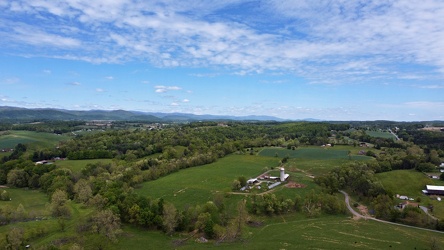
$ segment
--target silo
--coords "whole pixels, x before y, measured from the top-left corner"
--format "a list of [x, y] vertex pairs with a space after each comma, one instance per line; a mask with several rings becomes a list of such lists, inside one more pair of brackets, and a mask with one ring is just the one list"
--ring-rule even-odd
[[285, 181], [285, 169], [284, 168], [280, 168], [280, 180], [281, 182]]

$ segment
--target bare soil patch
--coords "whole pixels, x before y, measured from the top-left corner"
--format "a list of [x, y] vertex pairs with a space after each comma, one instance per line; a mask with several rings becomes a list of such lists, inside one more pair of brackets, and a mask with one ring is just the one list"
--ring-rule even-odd
[[363, 205], [360, 205], [357, 207], [361, 215], [362, 214], [364, 216], [370, 216], [368, 210], [368, 208], [367, 207]]
[[304, 184], [294, 182], [290, 182], [284, 186], [287, 186], [285, 187], [292, 188], [304, 188], [307, 186]]

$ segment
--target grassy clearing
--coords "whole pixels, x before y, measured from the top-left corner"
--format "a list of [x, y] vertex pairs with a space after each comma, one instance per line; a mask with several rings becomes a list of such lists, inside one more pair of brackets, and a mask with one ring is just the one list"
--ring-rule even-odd
[[366, 134], [372, 137], [386, 138], [389, 139], [396, 139], [396, 137], [390, 133], [389, 132], [375, 131], [366, 131]]
[[124, 249], [178, 249], [173, 244], [173, 238], [164, 234], [163, 232], [150, 230], [142, 229], [127, 225], [123, 227], [124, 236], [120, 238], [118, 243], [110, 247], [117, 250]]
[[66, 160], [56, 161], [56, 165], [60, 167], [66, 168], [70, 169], [73, 173], [78, 173], [89, 164], [94, 164], [100, 162], [107, 164], [112, 162], [112, 159], [90, 159], [88, 160]]
[[143, 183], [141, 188], [136, 190], [137, 193], [155, 198], [162, 198], [175, 204], [177, 208], [182, 208], [187, 205], [191, 205], [202, 204], [212, 199], [213, 195], [217, 192], [231, 192], [232, 181], [243, 175], [247, 178], [255, 177], [262, 173], [265, 167], [271, 168], [279, 165], [279, 160], [273, 157], [265, 157], [245, 155], [230, 155], [211, 164], [187, 169], [166, 176], [154, 181]]
[[12, 153], [10, 152], [0, 152], [0, 158], [2, 158], [6, 156], [8, 156]]
[[49, 202], [48, 196], [42, 192], [38, 190], [25, 189], [13, 188], [0, 188], [0, 193], [6, 190], [9, 194], [11, 201], [0, 201], [0, 206], [10, 206], [15, 209], [21, 204], [23, 205], [25, 209], [28, 213], [32, 212], [38, 214], [47, 215], [47, 211], [46, 206]]
[[14, 148], [18, 143], [26, 144], [37, 147], [52, 147], [57, 145], [60, 141], [67, 140], [69, 137], [62, 135], [57, 135], [52, 133], [48, 133], [28, 131], [16, 131], [8, 131], [4, 133], [0, 134], [0, 148]]

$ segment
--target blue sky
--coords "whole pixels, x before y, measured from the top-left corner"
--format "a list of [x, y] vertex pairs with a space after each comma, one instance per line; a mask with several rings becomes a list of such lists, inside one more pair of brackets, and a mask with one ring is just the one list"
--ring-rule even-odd
[[110, 110], [119, 109], [155, 112], [182, 112], [198, 114], [233, 115], [269, 115], [290, 119], [314, 118], [332, 120], [396, 120], [401, 121], [444, 120], [444, 2], [439, 0], [412, 1], [408, 0], [375, 1], [369, 0], [346, 1], [279, 0], [249, 1], [242, 0], [212, 1], [197, 0], [191, 1], [93, 0], [54, 0], [12, 1], [0, 1], [0, 106], [16, 106], [30, 108], [58, 108], [79, 110], [100, 109]]

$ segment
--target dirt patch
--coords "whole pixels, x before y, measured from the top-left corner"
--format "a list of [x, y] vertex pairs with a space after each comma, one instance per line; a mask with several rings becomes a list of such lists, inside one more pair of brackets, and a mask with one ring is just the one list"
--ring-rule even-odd
[[360, 205], [357, 207], [361, 215], [362, 214], [364, 216], [369, 216], [368, 208], [366, 206]]
[[444, 127], [428, 127], [420, 129], [422, 130], [429, 131], [433, 131], [437, 132], [444, 131]]
[[304, 188], [307, 186], [304, 184], [302, 184], [294, 182], [290, 182], [284, 186], [287, 186], [285, 187], [292, 188]]
[[2, 185], [0, 185], [0, 188], [8, 188], [8, 186]]

